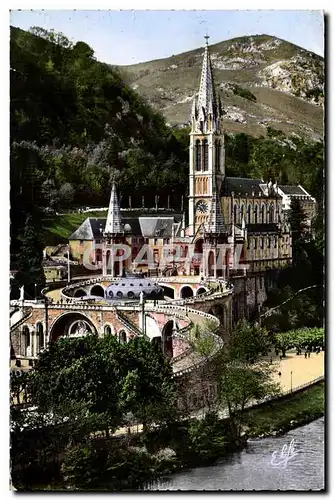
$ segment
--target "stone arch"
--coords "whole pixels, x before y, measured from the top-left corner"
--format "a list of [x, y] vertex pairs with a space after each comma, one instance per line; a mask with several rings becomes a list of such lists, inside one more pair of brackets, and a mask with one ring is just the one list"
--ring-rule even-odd
[[126, 331], [122, 329], [118, 333], [118, 338], [120, 343], [123, 344], [127, 343], [127, 336]]
[[174, 357], [173, 356], [173, 352], [172, 337], [174, 324], [173, 320], [169, 320], [164, 326], [162, 330], [161, 337], [161, 342], [163, 354], [170, 358]]
[[207, 288], [202, 287], [198, 288], [198, 289], [196, 293], [196, 296], [199, 296], [205, 293], [206, 293], [207, 290], [205, 289]]
[[183, 300], [184, 299], [188, 298], [193, 297], [194, 293], [193, 294], [193, 290], [189, 285], [185, 285], [181, 288], [180, 292], [180, 296]]
[[203, 238], [200, 238], [195, 241], [195, 246], [194, 253], [197, 254], [202, 254], [203, 252], [203, 245], [204, 241]]
[[68, 335], [70, 327], [75, 323], [81, 320], [86, 324], [88, 324], [93, 334], [97, 334], [97, 329], [91, 319], [83, 313], [73, 312], [66, 312], [57, 317], [50, 326], [50, 342], [53, 342], [57, 340], [61, 337]]
[[164, 285], [162, 286], [163, 290], [164, 296], [166, 296], [170, 298], [174, 299], [175, 293], [173, 288]]
[[113, 331], [111, 325], [107, 324], [105, 324], [104, 327], [104, 336], [107, 336], [113, 334]]
[[85, 319], [80, 318], [82, 319], [73, 320], [75, 321], [69, 325], [68, 330], [68, 335], [71, 337], [77, 337], [86, 335], [87, 333], [92, 334], [92, 329], [90, 323]]
[[90, 291], [90, 295], [92, 295], [100, 297], [104, 297], [104, 290], [102, 286], [100, 285], [93, 285]]
[[83, 297], [87, 295], [86, 291], [85, 291], [82, 289], [78, 289], [77, 291], [76, 289], [73, 295], [73, 297], [78, 298]]

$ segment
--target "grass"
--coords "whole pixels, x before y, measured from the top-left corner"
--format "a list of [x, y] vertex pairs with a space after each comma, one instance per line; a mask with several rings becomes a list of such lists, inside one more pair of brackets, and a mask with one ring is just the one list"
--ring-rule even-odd
[[311, 421], [324, 415], [324, 381], [291, 396], [287, 399], [279, 400], [254, 409], [249, 410], [245, 416], [246, 425], [250, 426], [250, 435], [257, 436], [275, 431], [286, 431], [291, 428], [298, 426]]
[[44, 239], [45, 245], [56, 245], [62, 243], [68, 242], [68, 237], [88, 218], [103, 218], [107, 216], [107, 210], [102, 212], [73, 213], [57, 215], [44, 221]]

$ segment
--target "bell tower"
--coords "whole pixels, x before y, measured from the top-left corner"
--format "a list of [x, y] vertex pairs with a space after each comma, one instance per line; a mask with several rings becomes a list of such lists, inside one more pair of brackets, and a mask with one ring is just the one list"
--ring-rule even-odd
[[198, 97], [194, 96], [191, 115], [191, 125], [189, 155], [189, 236], [193, 236], [202, 224], [210, 231], [210, 226], [214, 225], [217, 230], [222, 222], [220, 204], [220, 194], [221, 186], [225, 173], [225, 160], [224, 137], [222, 127], [222, 110], [220, 97], [216, 98], [208, 42], [209, 37], [205, 36], [206, 43], [201, 74]]

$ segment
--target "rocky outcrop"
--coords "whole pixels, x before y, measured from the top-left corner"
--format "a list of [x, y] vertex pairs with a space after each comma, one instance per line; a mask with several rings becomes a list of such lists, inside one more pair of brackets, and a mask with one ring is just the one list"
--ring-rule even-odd
[[[229, 131], [246, 131], [258, 135], [264, 134], [261, 127], [269, 125], [283, 130], [287, 134], [295, 134], [317, 140], [323, 136], [324, 60], [319, 56], [278, 38], [265, 35], [257, 35], [230, 40], [210, 46], [210, 51], [216, 86], [221, 95], [225, 116], [225, 128]], [[134, 89], [165, 115], [169, 124], [181, 126], [189, 123], [191, 102], [198, 88], [203, 55], [203, 47], [192, 51], [156, 61], [121, 68], [122, 73]]]

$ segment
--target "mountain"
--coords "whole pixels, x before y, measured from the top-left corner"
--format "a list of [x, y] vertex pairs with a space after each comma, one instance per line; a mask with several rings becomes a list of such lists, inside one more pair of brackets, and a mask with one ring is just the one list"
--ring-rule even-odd
[[[220, 93], [225, 113], [225, 129], [231, 133], [242, 132], [256, 136], [265, 135], [267, 126], [283, 131], [287, 136], [292, 134], [318, 141], [323, 138], [324, 58], [281, 39], [266, 35], [257, 35], [233, 39], [210, 46], [210, 51], [216, 86]], [[118, 68], [127, 83], [151, 104], [161, 111], [171, 125], [188, 125], [193, 96], [198, 89], [204, 48], [194, 50], [167, 58]]]

